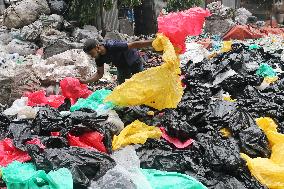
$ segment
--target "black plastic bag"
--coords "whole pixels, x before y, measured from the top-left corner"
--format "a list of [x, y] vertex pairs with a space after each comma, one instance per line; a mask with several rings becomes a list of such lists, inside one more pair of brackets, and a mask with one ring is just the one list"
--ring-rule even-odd
[[7, 129], [10, 124], [10, 122], [9, 118], [4, 115], [1, 113], [0, 114], [0, 140], [1, 140], [7, 137], [7, 130], [9, 129]]
[[44, 170], [48, 172], [52, 170], [56, 170], [63, 167], [68, 168], [71, 172], [73, 176], [74, 184], [74, 188], [78, 189], [85, 188], [89, 186], [91, 180], [95, 180], [99, 178], [105, 174], [108, 170], [112, 168], [116, 165], [114, 160], [109, 156], [105, 154], [100, 153], [96, 151], [87, 149], [74, 147], [66, 148], [62, 148], [46, 149], [42, 152], [37, 146], [33, 145], [28, 145], [28, 152], [32, 159], [38, 169]]

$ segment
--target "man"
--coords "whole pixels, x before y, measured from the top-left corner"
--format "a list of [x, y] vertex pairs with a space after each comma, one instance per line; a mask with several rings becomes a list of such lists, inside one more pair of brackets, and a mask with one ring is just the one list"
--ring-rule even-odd
[[143, 60], [136, 49], [141, 48], [148, 47], [152, 45], [153, 40], [133, 42], [129, 43], [120, 41], [109, 40], [104, 43], [100, 44], [96, 39], [90, 39], [85, 42], [83, 50], [92, 57], [95, 58], [97, 66], [97, 71], [93, 77], [81, 82], [86, 84], [88, 83], [95, 82], [102, 78], [104, 74], [104, 63], [108, 64], [112, 62], [117, 68], [118, 73], [117, 78], [119, 84], [124, 83], [125, 79], [129, 79], [132, 75], [137, 73], [143, 71]]

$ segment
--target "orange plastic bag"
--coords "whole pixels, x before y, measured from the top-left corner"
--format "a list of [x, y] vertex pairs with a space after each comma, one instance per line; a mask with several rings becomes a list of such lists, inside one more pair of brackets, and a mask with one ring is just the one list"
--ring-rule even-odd
[[162, 135], [162, 133], [160, 129], [156, 127], [152, 126], [149, 126], [144, 123], [139, 121], [140, 120], [137, 120], [132, 123], [124, 128], [118, 136], [114, 135], [112, 143], [113, 150], [116, 150], [122, 147], [126, 146], [130, 144], [144, 144], [148, 138], [155, 138], [157, 139], [161, 137]]
[[266, 117], [263, 117], [256, 120], [257, 125], [263, 130], [267, 137], [269, 142], [272, 149], [271, 158], [251, 158], [245, 154], [241, 154], [241, 157], [247, 161], [247, 165], [251, 172], [253, 176], [257, 178], [261, 183], [271, 189], [283, 189], [284, 187], [284, 134], [277, 133], [277, 126], [274, 121], [270, 118]]
[[185, 50], [185, 40], [187, 36], [194, 36], [199, 35], [202, 33], [202, 29], [205, 21], [205, 17], [211, 16], [210, 12], [199, 7], [196, 7], [186, 10], [187, 11], [169, 13], [168, 15], [158, 17], [158, 32], [163, 34], [168, 37], [175, 47], [178, 47], [181, 51], [178, 52], [184, 52]]
[[132, 78], [128, 80], [124, 83], [116, 87], [113, 91], [104, 101], [110, 101], [116, 105], [121, 106], [131, 106], [140, 105], [144, 104], [157, 109], [160, 110], [167, 108], [176, 108], [181, 99], [183, 94], [183, 90], [179, 74], [180, 74], [180, 62], [178, 56], [175, 52], [175, 50], [168, 38], [159, 33], [153, 43], [153, 47], [158, 51], [164, 51], [163, 58], [164, 64], [160, 66], [151, 68], [145, 71], [135, 74]]

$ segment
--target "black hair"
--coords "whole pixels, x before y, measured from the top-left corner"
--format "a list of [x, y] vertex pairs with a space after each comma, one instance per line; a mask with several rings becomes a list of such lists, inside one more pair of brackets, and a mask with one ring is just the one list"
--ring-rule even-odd
[[100, 44], [98, 40], [94, 39], [88, 39], [84, 44], [83, 50], [85, 53], [89, 53], [93, 48], [95, 48]]

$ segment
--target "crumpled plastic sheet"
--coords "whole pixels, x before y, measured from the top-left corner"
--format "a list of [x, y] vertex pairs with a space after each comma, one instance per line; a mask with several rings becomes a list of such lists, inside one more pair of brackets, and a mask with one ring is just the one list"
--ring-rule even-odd
[[130, 144], [144, 144], [148, 138], [160, 138], [162, 135], [162, 133], [159, 128], [152, 126], [148, 126], [144, 123], [141, 122], [137, 120], [131, 124], [127, 126], [122, 130], [118, 136], [114, 135], [112, 143], [113, 149], [114, 150], [116, 150], [122, 147], [126, 146]]
[[209, 56], [209, 54], [208, 50], [204, 48], [201, 44], [195, 43], [191, 42], [193, 43], [186, 43], [186, 52], [180, 56], [181, 61], [181, 65], [185, 65], [189, 62], [187, 61], [192, 61], [193, 63], [197, 63], [202, 61]]
[[70, 134], [67, 135], [68, 141], [70, 146], [76, 146], [84, 148], [95, 149], [101, 152], [107, 153], [107, 151], [103, 143], [103, 139], [104, 137], [101, 133], [97, 132], [88, 132], [78, 136], [74, 136]]
[[236, 25], [227, 32], [223, 37], [224, 40], [237, 40], [254, 39], [265, 38], [267, 35], [272, 34], [276, 34], [281, 35], [283, 32], [283, 28], [265, 28], [265, 27], [260, 29], [252, 27], [248, 25]]
[[120, 150], [114, 152], [111, 156], [115, 161], [117, 165], [112, 169], [108, 171], [105, 175], [96, 181], [93, 181], [89, 189], [107, 189], [111, 188], [122, 189], [152, 189], [151, 185], [150, 184], [147, 180], [146, 178], [141, 171], [140, 166], [140, 162], [139, 158], [136, 154], [135, 148], [132, 146], [128, 146]]
[[180, 148], [181, 149], [186, 148], [191, 145], [194, 141], [193, 139], [189, 139], [184, 142], [182, 142], [177, 138], [170, 137], [166, 132], [165, 128], [162, 127], [160, 128], [162, 132], [162, 138], [163, 138], [168, 141], [168, 142], [173, 144], [176, 148]]
[[108, 110], [108, 114], [107, 112], [108, 117], [106, 121], [106, 122], [111, 124], [115, 126], [116, 128], [114, 134], [118, 134], [117, 135], [124, 129], [124, 124], [117, 113], [115, 112], [117, 111], [111, 110], [109, 112]]
[[105, 99], [106, 102], [110, 101], [116, 105], [123, 106], [131, 106], [140, 105], [144, 104], [157, 109], [160, 110], [167, 108], [176, 108], [181, 99], [183, 93], [183, 89], [181, 83], [179, 75], [181, 73], [179, 68], [180, 64], [179, 59], [169, 39], [161, 34], [158, 34], [157, 38], [153, 41], [153, 47], [158, 51], [164, 51], [163, 58], [164, 64], [160, 66], [148, 69], [148, 70], [135, 74], [132, 78], [128, 80], [124, 83], [115, 88], [111, 94]]
[[181, 12], [171, 13], [165, 16], [162, 16], [158, 17], [158, 31], [159, 33], [163, 33], [165, 36], [169, 38], [173, 45], [179, 49], [179, 52], [184, 52], [185, 50], [185, 41], [186, 37], [190, 35], [192, 36], [201, 34], [204, 22], [205, 22], [205, 17], [211, 16], [210, 12], [199, 7], [195, 7]]
[[174, 172], [171, 172], [161, 171], [153, 169], [142, 169], [143, 174], [146, 176], [147, 180], [151, 183], [151, 187], [154, 189], [179, 189], [183, 188], [192, 189], [208, 189], [204, 185], [195, 179], [187, 175]]
[[263, 77], [270, 77], [272, 78], [276, 76], [276, 73], [272, 67], [265, 63], [262, 63], [259, 68], [256, 72], [257, 75]]
[[61, 95], [51, 95], [47, 97], [45, 91], [35, 91], [37, 92], [30, 93], [26, 93], [27, 98], [28, 96], [28, 101], [27, 105], [30, 106], [43, 106], [48, 105], [52, 107], [57, 108], [64, 103], [65, 97]]
[[0, 142], [0, 166], [6, 166], [16, 160], [21, 162], [25, 162], [31, 160], [31, 158], [28, 153], [18, 149], [13, 145], [13, 143], [12, 139], [7, 138], [1, 141]]
[[111, 90], [101, 89], [102, 90], [97, 90], [88, 97], [89, 98], [83, 99], [79, 99], [70, 109], [71, 112], [85, 108], [91, 109], [97, 111], [98, 114], [101, 115], [105, 113], [109, 110], [113, 108], [114, 105], [110, 102], [104, 103], [105, 98], [112, 92]]
[[46, 188], [53, 189], [73, 189], [73, 181], [71, 173], [67, 168], [61, 168], [55, 171], [51, 171], [46, 175], [45, 171], [39, 170], [37, 171], [35, 166], [31, 163], [22, 163], [15, 161], [6, 167], [2, 168], [2, 177], [6, 184], [8, 189], [27, 189], [25, 188], [40, 189]]
[[109, 156], [105, 154], [100, 153], [93, 150], [76, 147], [52, 148], [42, 150], [36, 146], [29, 146], [28, 151], [34, 162], [37, 169], [43, 170], [47, 172], [61, 168], [66, 168], [70, 170], [73, 178], [74, 188], [78, 189], [83, 188], [87, 188], [92, 180], [95, 180], [103, 176], [107, 171], [111, 169], [116, 165], [113, 159]]
[[274, 189], [282, 189], [284, 186], [284, 163], [283, 159], [284, 153], [284, 134], [279, 133], [277, 130], [277, 126], [274, 121], [270, 118], [266, 117], [262, 117], [257, 119], [256, 118], [257, 125], [263, 130], [267, 137], [269, 141], [272, 151], [270, 158], [263, 158], [259, 157], [255, 158], [251, 158], [247, 155], [242, 153], [241, 157], [246, 160], [248, 168], [249, 168], [253, 176], [258, 179], [261, 183], [269, 188]]
[[10, 116], [17, 115], [17, 119], [34, 119], [36, 116], [38, 109], [39, 108], [32, 108], [34, 107], [27, 106], [28, 100], [28, 98], [27, 97], [23, 97], [20, 99], [18, 99], [13, 102], [12, 106], [4, 111], [3, 112], [4, 115]]
[[78, 100], [76, 99], [82, 98], [86, 98], [93, 93], [89, 90], [86, 84], [81, 84], [79, 80], [75, 78], [67, 77], [66, 78], [60, 81], [60, 86], [62, 91], [62, 95], [65, 97], [70, 99], [72, 106]]

